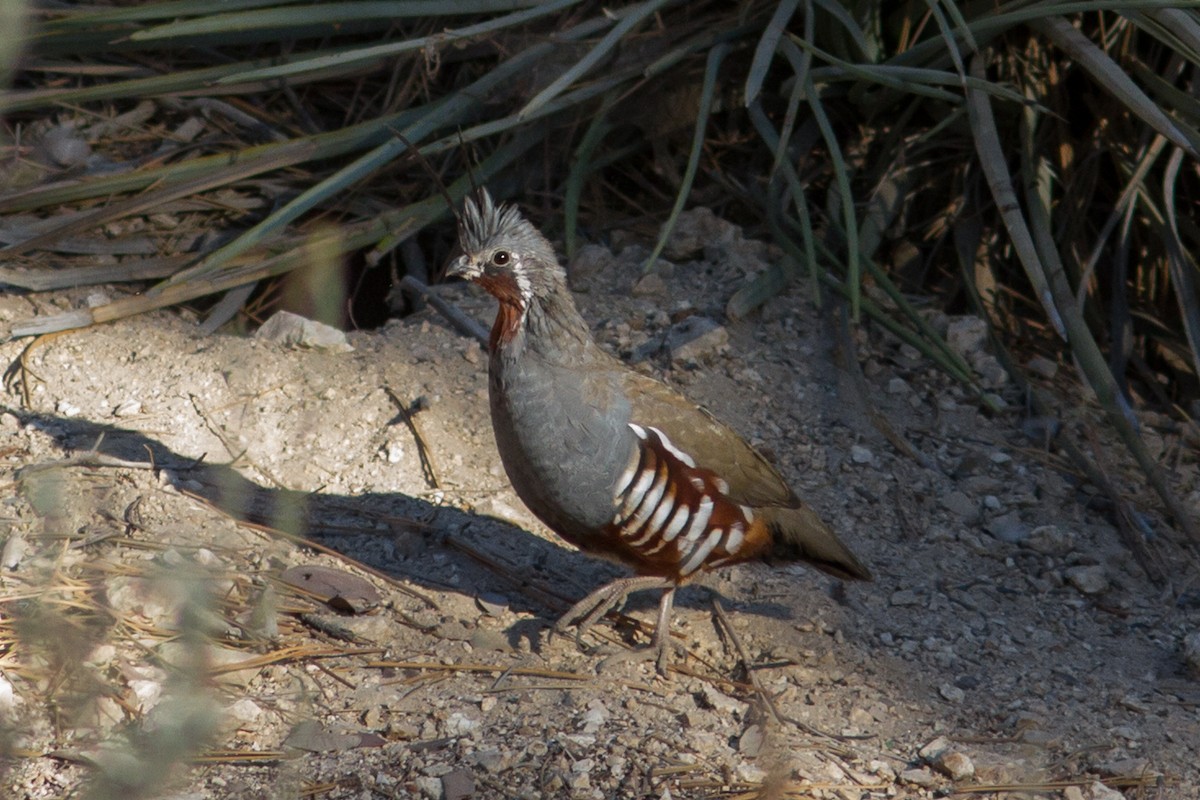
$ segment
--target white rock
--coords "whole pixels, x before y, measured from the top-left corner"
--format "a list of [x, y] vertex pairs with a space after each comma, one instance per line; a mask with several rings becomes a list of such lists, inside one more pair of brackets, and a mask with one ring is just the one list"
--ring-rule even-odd
[[143, 409], [142, 402], [131, 399], [123, 401], [116, 406], [112, 412], [114, 417], [128, 417], [140, 415]]
[[61, 399], [56, 404], [56, 412], [65, 417], [75, 417], [81, 413], [81, 408], [66, 399]]
[[1044, 525], [1035, 528], [1024, 542], [1025, 546], [1041, 554], [1053, 556], [1060, 556], [1065, 555], [1071, 551], [1074, 545], [1074, 535], [1069, 531], [1063, 529], [1056, 525]]
[[1064, 574], [1067, 581], [1083, 594], [1088, 595], [1100, 594], [1108, 589], [1109, 583], [1105, 569], [1102, 565], [1082, 565], [1068, 568]]
[[979, 317], [971, 316], [964, 316], [950, 321], [946, 334], [947, 343], [952, 350], [964, 357], [982, 350], [987, 338], [988, 328], [987, 322]]
[[855, 444], [851, 446], [850, 453], [851, 459], [854, 463], [861, 464], [869, 464], [873, 462], [874, 458], [873, 452], [868, 448], [864, 446]]
[[278, 311], [266, 321], [255, 334], [256, 339], [274, 342], [288, 346], [295, 346], [339, 352], [348, 352], [354, 349], [349, 343], [344, 332], [326, 324], [311, 320], [287, 311]]
[[963, 690], [949, 683], [944, 683], [939, 688], [939, 694], [947, 701], [953, 703], [960, 703], [965, 699], [965, 694]]
[[700, 361], [719, 354], [727, 348], [729, 339], [728, 331], [713, 319], [697, 315], [693, 315], [676, 324], [667, 332], [667, 347], [673, 360], [688, 362]]

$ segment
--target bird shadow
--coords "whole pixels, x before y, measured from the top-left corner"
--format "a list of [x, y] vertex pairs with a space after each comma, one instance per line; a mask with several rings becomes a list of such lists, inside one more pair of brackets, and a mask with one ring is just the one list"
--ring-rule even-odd
[[[503, 604], [518, 614], [534, 614], [511, 625], [506, 633], [510, 647], [542, 652], [545, 631], [572, 602], [623, 573], [619, 568], [546, 540], [500, 518], [468, 512], [402, 493], [369, 493], [342, 495], [263, 487], [231, 466], [182, 456], [146, 433], [109, 424], [10, 408], [0, 408], [53, 439], [68, 457], [60, 462], [26, 465], [17, 471], [18, 480], [34, 471], [58, 466], [149, 466], [166, 482], [212, 506], [237, 521], [303, 538], [346, 555], [386, 575], [429, 590], [460, 592], [477, 599], [482, 595], [503, 598]], [[708, 586], [689, 586], [680, 591], [676, 603], [681, 607], [710, 608], [714, 594], [730, 606], [762, 616], [786, 619], [791, 616], [788, 606], [764, 600], [730, 600]], [[658, 597], [643, 592], [629, 598], [625, 611], [653, 611]]]

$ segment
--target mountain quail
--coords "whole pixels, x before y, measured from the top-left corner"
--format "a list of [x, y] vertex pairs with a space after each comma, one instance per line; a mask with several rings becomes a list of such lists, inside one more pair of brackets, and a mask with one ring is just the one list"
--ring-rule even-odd
[[519, 498], [553, 531], [583, 551], [622, 563], [638, 574], [603, 585], [569, 610], [554, 627], [559, 633], [575, 622], [581, 634], [633, 591], [663, 589], [653, 644], [659, 672], [665, 674], [670, 619], [675, 589], [704, 570], [746, 561], [804, 561], [840, 578], [870, 580], [870, 573], [809, 506], [795, 495], [776, 470], [734, 431], [666, 385], [632, 370], [595, 344], [566, 284], [565, 275], [548, 240], [513, 206], [497, 205], [485, 190], [466, 202], [458, 224], [462, 254], [446, 272], [476, 282], [500, 302], [490, 339], [489, 389], [492, 424], [502, 463]]

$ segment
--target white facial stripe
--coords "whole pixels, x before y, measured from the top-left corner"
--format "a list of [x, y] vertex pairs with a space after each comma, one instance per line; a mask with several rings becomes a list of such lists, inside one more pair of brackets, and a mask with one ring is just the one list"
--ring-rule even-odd
[[647, 434], [645, 429], [638, 425], [633, 423], [629, 423], [629, 426], [638, 437], [643, 440], [647, 439]]
[[701, 544], [695, 547], [687, 561], [680, 569], [681, 574], [687, 575], [699, 568], [703, 562], [713, 550], [725, 532], [720, 528], [714, 528]]
[[526, 304], [532, 299], [532, 287], [528, 276], [520, 260], [514, 257], [511, 270], [522, 298]]
[[745, 505], [741, 505], [740, 508], [744, 515], [748, 524], [753, 524], [755, 517], [753, 510], [749, 507]]
[[696, 468], [696, 463], [691, 456], [676, 447], [662, 431], [656, 428], [652, 427], [648, 429], [656, 434], [660, 442], [666, 450], [690, 468]]

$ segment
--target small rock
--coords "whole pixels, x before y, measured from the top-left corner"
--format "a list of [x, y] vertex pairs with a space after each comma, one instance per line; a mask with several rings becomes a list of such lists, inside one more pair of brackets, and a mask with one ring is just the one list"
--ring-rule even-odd
[[739, 229], [731, 223], [716, 216], [711, 209], [704, 207], [697, 207], [680, 213], [672, 229], [663, 252], [666, 258], [676, 262], [688, 259], [698, 255], [708, 246], [731, 241], [741, 234]]
[[139, 400], [124, 400], [116, 406], [113, 411], [113, 416], [121, 418], [126, 417], [136, 416], [142, 413], [143, 406]]
[[9, 570], [15, 570], [28, 553], [28, 544], [24, 536], [18, 531], [14, 530], [5, 541], [4, 545], [0, 554], [0, 566]]
[[935, 760], [933, 766], [954, 781], [960, 781], [972, 777], [975, 773], [975, 766], [969, 757], [957, 751], [948, 751], [940, 754]]
[[417, 776], [414, 781], [419, 789], [421, 796], [427, 800], [441, 800], [443, 796], [443, 786], [441, 781], [438, 777], [424, 776]]
[[860, 445], [852, 445], [850, 451], [851, 460], [855, 463], [860, 464], [869, 464], [873, 462], [874, 458], [873, 452], [867, 447]]
[[1030, 535], [1029, 526], [1022, 522], [1019, 512], [1014, 511], [990, 520], [985, 526], [986, 531], [998, 540], [1012, 544], [1020, 543]]
[[718, 354], [727, 347], [729, 338], [727, 330], [713, 319], [696, 315], [688, 317], [671, 328], [667, 334], [667, 346], [673, 361], [695, 362]]
[[653, 296], [664, 297], [669, 294], [668, 286], [661, 276], [652, 272], [641, 277], [635, 282], [631, 290], [631, 294], [636, 297], [649, 297]]
[[1058, 364], [1042, 356], [1035, 356], [1028, 361], [1025, 366], [1030, 372], [1048, 380], [1053, 379], [1057, 374]]
[[1109, 583], [1104, 567], [1100, 565], [1082, 565], [1068, 568], [1064, 575], [1067, 581], [1083, 594], [1088, 595], [1100, 594], [1108, 589]]
[[1143, 758], [1123, 758], [1114, 760], [1102, 762], [1095, 765], [1095, 769], [1098, 774], [1105, 777], [1140, 777], [1148, 773], [1153, 774], [1148, 761]]
[[967, 521], [978, 519], [980, 511], [978, 503], [963, 492], [958, 490], [952, 490], [941, 497], [940, 502], [943, 507]]
[[475, 597], [475, 604], [483, 613], [489, 616], [496, 617], [501, 616], [509, 604], [508, 598], [499, 594], [488, 592], [483, 592]]
[[1181, 642], [1181, 653], [1185, 664], [1193, 676], [1200, 679], [1200, 630], [1186, 635]]
[[1063, 800], [1085, 800], [1083, 792], [1079, 786], [1071, 785], [1063, 789]]
[[592, 734], [597, 733], [604, 725], [608, 721], [609, 713], [603, 702], [599, 699], [594, 699], [588, 702], [587, 709], [582, 718], [582, 732]]
[[918, 755], [927, 762], [932, 763], [939, 756], [950, 749], [950, 744], [948, 740], [945, 736], [938, 736], [929, 742], [918, 751]]
[[746, 712], [748, 705], [721, 692], [706, 682], [701, 691], [704, 704], [715, 711], [725, 714], [734, 714], [740, 716]]
[[75, 417], [81, 413], [81, 408], [66, 399], [61, 399], [56, 404], [56, 412], [65, 417]]
[[598, 274], [614, 261], [614, 256], [606, 247], [594, 244], [588, 244], [579, 249], [569, 266], [569, 275], [573, 281]]
[[486, 652], [511, 652], [513, 648], [508, 638], [503, 632], [479, 628], [471, 633], [468, 641], [473, 649]]
[[1118, 791], [1107, 786], [1100, 781], [1096, 781], [1088, 787], [1088, 800], [1125, 800], [1125, 795]]
[[263, 324], [255, 334], [255, 338], [288, 346], [296, 346], [338, 352], [348, 352], [354, 349], [349, 343], [344, 332], [326, 324], [311, 320], [287, 311], [278, 311]]
[[84, 135], [71, 123], [65, 123], [56, 126], [45, 133], [37, 147], [37, 151], [54, 164], [61, 167], [79, 166], [85, 163], [93, 151]]
[[925, 788], [934, 788], [938, 783], [938, 779], [928, 768], [916, 768], [902, 771], [899, 777], [901, 781]]
[[996, 358], [989, 354], [981, 354], [976, 357], [972, 365], [980, 377], [980, 384], [987, 389], [998, 389], [1003, 387], [1009, 382], [1009, 376], [1007, 372]]
[[749, 725], [738, 740], [738, 752], [747, 757], [752, 758], [757, 757], [760, 753], [765, 740], [764, 730], [758, 725]]
[[445, 723], [445, 731], [447, 736], [462, 736], [467, 735], [476, 730], [480, 727], [480, 722], [472, 718], [461, 712], [455, 711], [450, 714]]
[[897, 377], [890, 379], [887, 385], [887, 392], [894, 395], [907, 394], [912, 391], [910, 385], [903, 378]]
[[475, 795], [475, 785], [472, 773], [466, 769], [458, 768], [442, 776], [440, 780], [444, 800], [467, 800]]
[[921, 604], [923, 600], [912, 590], [905, 589], [896, 591], [892, 594], [889, 601], [891, 606], [913, 606]]
[[939, 694], [947, 701], [953, 703], [961, 703], [965, 697], [964, 691], [953, 684], [949, 683], [944, 683], [939, 688]]
[[1074, 545], [1074, 538], [1071, 532], [1063, 529], [1056, 525], [1045, 525], [1035, 528], [1024, 542], [1025, 546], [1039, 553], [1050, 556], [1063, 556], [1070, 552]]
[[979, 317], [971, 316], [964, 316], [950, 321], [946, 333], [946, 342], [952, 350], [961, 356], [966, 357], [982, 350], [987, 339], [988, 329], [987, 322]]

